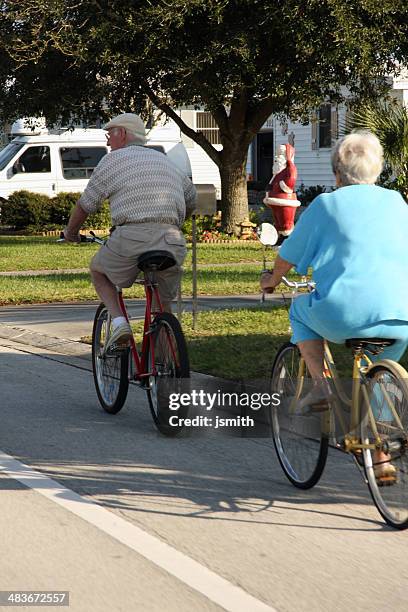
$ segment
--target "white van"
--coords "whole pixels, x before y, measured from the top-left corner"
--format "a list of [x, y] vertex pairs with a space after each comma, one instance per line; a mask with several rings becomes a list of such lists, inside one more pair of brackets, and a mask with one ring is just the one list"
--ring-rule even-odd
[[[0, 199], [7, 199], [14, 191], [23, 190], [45, 194], [51, 197], [62, 192], [83, 192], [94, 169], [100, 160], [109, 150], [106, 143], [106, 132], [101, 129], [82, 129], [66, 130], [61, 133], [51, 133], [39, 124], [32, 130], [24, 119], [13, 123], [12, 134], [16, 137], [0, 151]], [[154, 148], [166, 154], [170, 160], [191, 178], [192, 174], [190, 162], [185, 148], [180, 139], [175, 140], [173, 135], [160, 128], [154, 128], [149, 134], [146, 146]]]

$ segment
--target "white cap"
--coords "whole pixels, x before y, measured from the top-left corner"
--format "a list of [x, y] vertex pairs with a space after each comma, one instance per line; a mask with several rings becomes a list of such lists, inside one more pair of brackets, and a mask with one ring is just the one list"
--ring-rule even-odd
[[132, 134], [140, 140], [141, 144], [145, 144], [146, 140], [145, 126], [142, 120], [138, 115], [131, 113], [124, 113], [113, 118], [105, 125], [103, 129], [106, 130], [117, 127], [122, 127]]

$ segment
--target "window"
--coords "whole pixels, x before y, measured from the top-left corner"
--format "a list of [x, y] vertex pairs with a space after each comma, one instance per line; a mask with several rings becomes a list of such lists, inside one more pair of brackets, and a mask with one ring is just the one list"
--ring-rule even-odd
[[102, 158], [107, 152], [107, 147], [64, 147], [60, 149], [60, 153], [63, 171], [63, 175], [65, 179], [86, 179], [90, 177], [94, 169]]
[[211, 144], [221, 144], [219, 133], [219, 129], [215, 121], [210, 112], [196, 112], [196, 125], [197, 131], [201, 132], [207, 139]]
[[312, 150], [320, 149], [331, 148], [338, 136], [338, 122], [337, 107], [330, 104], [332, 103], [324, 103], [319, 108], [317, 112], [313, 113], [312, 120]]
[[24, 143], [13, 143], [15, 142], [9, 144], [0, 151], [0, 170], [5, 169], [7, 165], [13, 158], [21, 149], [24, 145]]
[[13, 169], [15, 173], [40, 173], [51, 172], [50, 148], [47, 146], [31, 146], [23, 153], [13, 165]]
[[318, 140], [319, 148], [331, 148], [332, 135], [331, 114], [332, 109], [331, 104], [322, 104], [318, 112]]

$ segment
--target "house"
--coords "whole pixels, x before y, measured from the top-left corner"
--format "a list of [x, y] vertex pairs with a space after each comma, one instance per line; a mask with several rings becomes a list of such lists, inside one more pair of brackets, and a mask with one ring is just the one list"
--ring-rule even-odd
[[[290, 135], [294, 138], [296, 153], [295, 161], [298, 171], [297, 187], [302, 184], [306, 187], [321, 185], [330, 189], [335, 183], [330, 161], [332, 145], [341, 134], [346, 115], [346, 107], [343, 103], [338, 106], [325, 102], [311, 114], [311, 122], [306, 125], [288, 120], [283, 121], [272, 115], [267, 120], [251, 144], [248, 151], [247, 176], [259, 184], [266, 186], [271, 178], [274, 155], [279, 145], [287, 142]], [[176, 136], [181, 139], [185, 146], [191, 163], [193, 183], [198, 184], [215, 184], [217, 200], [221, 198], [221, 184], [219, 171], [217, 166], [197, 143], [180, 131], [179, 127], [172, 120], [168, 120], [162, 138]], [[177, 111], [185, 123], [194, 130], [202, 132], [216, 149], [222, 149], [219, 137], [219, 130], [211, 114], [207, 111], [186, 107]], [[408, 70], [399, 77], [389, 79], [392, 95], [408, 105]], [[3, 145], [8, 142], [9, 137], [6, 126], [3, 131]]]
[[[288, 119], [282, 121], [273, 115], [269, 117], [251, 144], [248, 151], [247, 174], [253, 180], [266, 186], [271, 177], [274, 156], [278, 146], [287, 143], [289, 135], [293, 136], [296, 152], [295, 162], [298, 172], [297, 187], [302, 184], [306, 187], [320, 185], [329, 188], [336, 184], [331, 168], [331, 152], [333, 144], [343, 133], [347, 110], [345, 104], [333, 105], [329, 102], [325, 102], [312, 113], [310, 123], [303, 125], [299, 122], [292, 122]], [[191, 162], [194, 182], [215, 184], [218, 200], [222, 192], [218, 168], [199, 145], [183, 134], [181, 135]], [[178, 111], [185, 123], [194, 129], [202, 131], [215, 147], [221, 149], [217, 126], [210, 113], [202, 110], [184, 109]], [[399, 77], [389, 79], [391, 94], [408, 106], [408, 70]]]
[[[288, 137], [291, 133], [295, 139], [296, 156], [295, 160], [298, 170], [298, 185], [302, 183], [306, 186], [312, 186], [318, 184], [329, 186], [334, 185], [334, 179], [331, 172], [330, 157], [332, 142], [337, 138], [338, 130], [338, 115], [345, 115], [345, 107], [339, 110], [329, 104], [323, 104], [314, 116], [314, 121], [305, 126], [287, 121], [281, 122], [274, 116], [269, 117], [251, 144], [248, 151], [247, 172], [248, 178], [266, 186], [271, 178], [274, 155], [279, 145], [288, 142]], [[194, 183], [210, 183], [216, 186], [217, 199], [221, 199], [221, 183], [218, 167], [198, 144], [184, 134], [180, 133], [181, 138], [187, 150], [192, 169]], [[222, 146], [219, 137], [219, 130], [211, 114], [205, 110], [182, 109], [178, 112], [185, 123], [196, 131], [200, 130], [216, 148], [221, 150]], [[174, 129], [178, 129], [174, 123]]]

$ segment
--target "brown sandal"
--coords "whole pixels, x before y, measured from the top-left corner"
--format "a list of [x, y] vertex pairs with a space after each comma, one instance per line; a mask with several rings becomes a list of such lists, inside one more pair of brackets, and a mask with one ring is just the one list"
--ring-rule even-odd
[[389, 486], [395, 484], [397, 479], [397, 471], [395, 467], [390, 463], [391, 456], [383, 453], [379, 453], [378, 457], [374, 457], [374, 473], [376, 480], [378, 486]]

